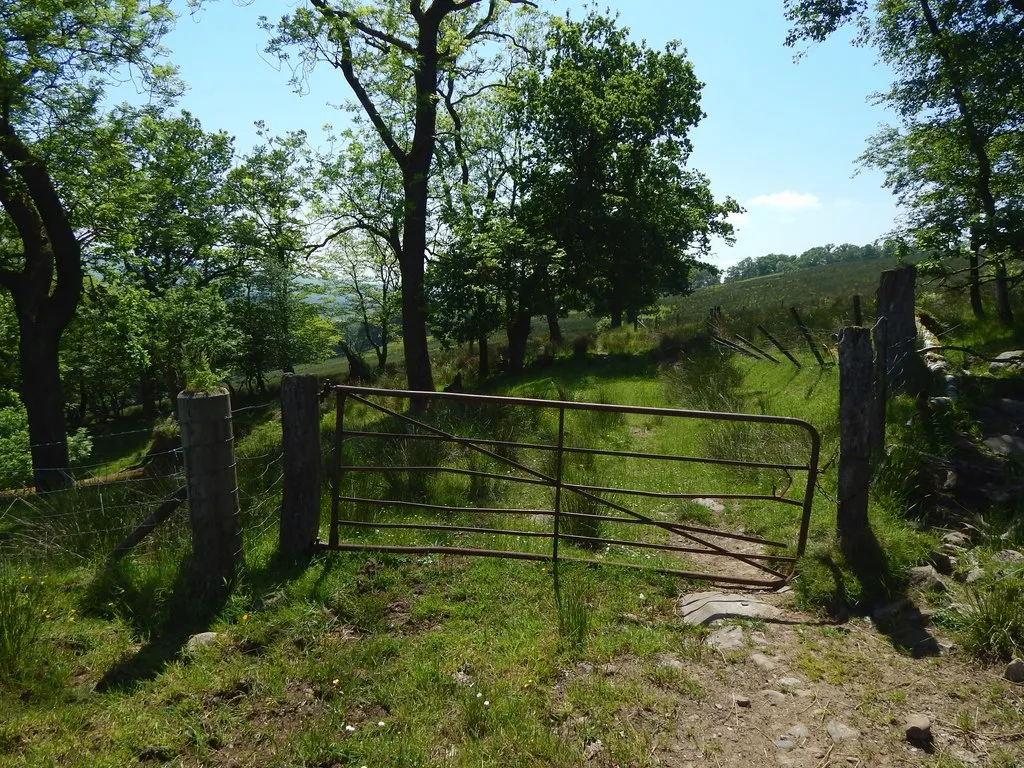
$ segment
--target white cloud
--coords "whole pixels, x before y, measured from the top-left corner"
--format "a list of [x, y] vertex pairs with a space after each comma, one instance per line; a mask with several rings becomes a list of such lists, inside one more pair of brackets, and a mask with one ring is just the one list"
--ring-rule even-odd
[[729, 213], [726, 218], [727, 222], [737, 229], [742, 227], [749, 223], [749, 214], [743, 212], [739, 213]]
[[816, 209], [821, 207], [821, 201], [816, 195], [809, 193], [800, 193], [788, 190], [756, 196], [745, 204], [750, 207], [759, 207], [791, 212], [795, 211]]

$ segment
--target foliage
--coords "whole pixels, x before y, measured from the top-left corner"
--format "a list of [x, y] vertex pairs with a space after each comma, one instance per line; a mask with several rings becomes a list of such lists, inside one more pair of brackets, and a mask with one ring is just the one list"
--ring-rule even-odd
[[173, 288], [164, 293], [154, 312], [155, 347], [154, 358], [165, 379], [168, 392], [175, 394], [185, 387], [186, 383], [211, 367], [220, 368], [231, 360], [236, 345], [228, 323], [228, 310], [216, 287], [201, 288], [187, 285]]
[[[938, 259], [967, 255], [974, 312], [979, 318], [983, 312], [978, 288], [985, 271], [995, 280], [997, 313], [1004, 324], [1013, 323], [1009, 297], [1009, 267], [1019, 262], [1024, 252], [1024, 198], [1020, 182], [1021, 136], [1019, 125], [1024, 109], [1024, 91], [1020, 90], [1024, 68], [1017, 53], [1024, 44], [1024, 9], [1014, 3], [961, 3], [954, 0], [901, 0], [897, 2], [820, 2], [816, 0], [786, 0], [787, 16], [794, 25], [787, 42], [792, 45], [802, 39], [821, 40], [850, 20], [859, 26], [858, 43], [874, 45], [881, 59], [895, 71], [895, 82], [878, 100], [896, 111], [901, 125], [882, 129], [872, 140], [861, 162], [885, 171], [887, 183], [909, 214], [902, 235], [919, 246], [931, 249]], [[942, 272], [943, 262], [935, 260], [933, 270]]]
[[[24, 406], [15, 392], [0, 388], [0, 489], [24, 487], [32, 482], [32, 469], [27, 414]], [[80, 461], [88, 457], [92, 450], [92, 441], [86, 429], [80, 428], [67, 437], [70, 462]]]
[[151, 334], [153, 327], [153, 306], [149, 294], [130, 284], [94, 282], [86, 289], [79, 311], [62, 338], [61, 362], [66, 401], [70, 410], [82, 421], [89, 415], [102, 418], [117, 416], [130, 401], [135, 386], [150, 364]]
[[733, 232], [725, 217], [740, 208], [732, 199], [715, 203], [706, 176], [684, 168], [692, 149], [687, 135], [703, 116], [699, 106], [700, 86], [692, 67], [675, 42], [659, 53], [629, 39], [629, 29], [619, 27], [615, 19], [591, 11], [582, 21], [554, 20], [549, 31], [547, 60], [523, 81], [526, 120], [534, 154], [525, 206], [564, 250], [571, 306], [586, 308], [593, 315], [610, 315], [617, 326], [626, 312], [632, 318], [662, 295], [687, 291], [690, 271], [699, 256], [707, 254], [713, 234], [729, 240]]
[[830, 244], [809, 249], [800, 255], [770, 254], [759, 257], [746, 257], [727, 269], [724, 282], [728, 282], [836, 263], [843, 263], [876, 259], [892, 255], [891, 248], [870, 244], [861, 247], [846, 243], [838, 246]]

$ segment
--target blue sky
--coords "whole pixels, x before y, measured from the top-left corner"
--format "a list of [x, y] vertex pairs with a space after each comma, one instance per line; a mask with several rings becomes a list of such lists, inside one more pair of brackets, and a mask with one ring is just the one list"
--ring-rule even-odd
[[[890, 231], [898, 210], [876, 171], [856, 173], [855, 162], [867, 139], [890, 115], [868, 101], [869, 94], [886, 88], [891, 76], [869, 50], [853, 48], [844, 34], [811, 49], [799, 63], [793, 63], [793, 51], [783, 46], [787, 27], [779, 0], [606, 0], [601, 5], [619, 13], [621, 23], [656, 48], [675, 38], [684, 45], [704, 86], [702, 104], [707, 116], [691, 135], [695, 150], [690, 165], [708, 174], [716, 196], [732, 195], [747, 211], [737, 218], [738, 234], [733, 248], [718, 243], [712, 260], [721, 266], [772, 252], [798, 253], [816, 245], [845, 242], [866, 243]], [[224, 129], [236, 137], [238, 151], [247, 151], [256, 140], [253, 122], [262, 118], [273, 133], [304, 128], [315, 141], [323, 123], [341, 124], [345, 118], [333, 107], [351, 99], [341, 74], [324, 67], [311, 77], [306, 95], [296, 95], [288, 85], [290, 72], [263, 52], [267, 35], [256, 24], [261, 14], [275, 19], [306, 0], [219, 0], [192, 17], [184, 17], [166, 41], [189, 89], [180, 104], [198, 117], [207, 130]], [[541, 8], [561, 15], [570, 7], [577, 16], [583, 3], [563, 0], [540, 0]]]

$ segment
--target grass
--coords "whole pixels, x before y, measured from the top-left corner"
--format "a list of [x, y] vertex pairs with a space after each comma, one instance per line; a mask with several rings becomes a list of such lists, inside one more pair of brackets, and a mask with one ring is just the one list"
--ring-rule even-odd
[[[128, 764], [391, 765], [581, 765], [589, 745], [602, 741], [604, 764], [651, 765], [661, 744], [661, 724], [679, 721], [681, 699], [704, 707], [707, 687], [665, 655], [700, 661], [704, 632], [682, 626], [673, 616], [676, 596], [693, 586], [653, 571], [560, 563], [557, 586], [550, 564], [478, 558], [330, 553], [293, 566], [277, 563], [275, 521], [280, 489], [280, 427], [271, 408], [246, 411], [236, 418], [238, 470], [245, 525], [246, 558], [238, 582], [224, 604], [203, 612], [190, 605], [182, 580], [189, 544], [183, 518], [167, 526], [115, 568], [101, 563], [123, 527], [134, 524], [162, 487], [137, 496], [123, 488], [115, 514], [96, 488], [63, 502], [15, 501], [19, 513], [0, 515], [0, 546], [59, 540], [43, 560], [25, 546], [15, 568], [0, 580], [0, 627], [18, 627], [9, 646], [46, 651], [0, 682], [0, 766], [119, 766]], [[805, 606], [874, 604], [898, 592], [909, 568], [927, 558], [933, 539], [905, 515], [914, 465], [911, 451], [893, 467], [872, 501], [871, 518], [885, 558], [852, 563], [834, 544], [837, 373], [794, 345], [802, 367], [721, 355], [701, 332], [673, 327], [605, 332], [578, 356], [569, 348], [544, 366], [481, 383], [483, 390], [507, 395], [802, 417], [815, 426], [822, 437], [821, 467], [810, 524], [812, 551], [801, 563], [796, 588]], [[800, 463], [810, 449], [806, 433], [798, 429], [653, 416], [568, 412], [565, 425], [567, 446]], [[581, 484], [654, 489], [674, 493], [763, 493], [802, 498], [801, 473], [694, 463], [658, 467], [633, 459], [572, 453], [566, 476]], [[472, 475], [399, 473], [345, 476], [349, 492], [372, 498], [422, 499], [448, 506], [552, 508], [551, 489]], [[740, 501], [714, 513], [689, 501], [635, 497], [633, 509], [660, 520], [736, 528], [784, 542], [794, 552], [800, 508], [762, 500]], [[392, 444], [373, 439], [346, 442], [347, 459], [354, 464], [439, 465], [507, 475], [507, 463], [463, 449], [409, 438]], [[454, 407], [429, 410], [439, 427], [475, 437], [551, 442], [557, 434], [557, 412], [523, 408], [467, 412]], [[972, 652], [1000, 657], [1016, 648], [1019, 592], [980, 592], [971, 624], [957, 625]], [[542, 553], [549, 544], [544, 539], [475, 533], [415, 532], [371, 526], [342, 532], [360, 542], [506, 547]], [[737, 329], [755, 322], [788, 323], [777, 307], [741, 313], [742, 303], [781, 289], [771, 283], [725, 285], [677, 311], [702, 324], [708, 301], [723, 306]], [[819, 341], [828, 344], [851, 292], [870, 292], [846, 274], [840, 298], [816, 300], [810, 291], [815, 269], [783, 276], [801, 293], [801, 306]], [[796, 663], [805, 677], [841, 683], [856, 672], [860, 658], [840, 650], [841, 636], [806, 641]], [[563, 554], [633, 565], [686, 565], [680, 557], [606, 546], [591, 549], [566, 542]], [[640, 526], [565, 516], [562, 532], [630, 539]], [[344, 511], [363, 522], [425, 522], [422, 514], [369, 505]], [[348, 425], [392, 431], [400, 428], [391, 418], [359, 406], [345, 413]], [[551, 474], [552, 453], [503, 447], [500, 457]], [[454, 523], [505, 529], [511, 521], [471, 510], [450, 518]], [[551, 517], [515, 519], [521, 532], [550, 531]], [[188, 636], [205, 629], [219, 633], [214, 643], [187, 651]], [[601, 509], [569, 492], [563, 509], [588, 514]], [[326, 455], [332, 445], [334, 412], [323, 415], [321, 436]], [[942, 445], [945, 427], [921, 438], [920, 451]], [[709, 761], [723, 748], [711, 738], [700, 742]], [[42, 576], [30, 588], [19, 577], [30, 567]], [[141, 443], [123, 446], [127, 456], [146, 450]], [[905, 404], [896, 403], [892, 415], [906, 420]], [[653, 529], [640, 534], [664, 541], [663, 532]], [[593, 328], [577, 317], [576, 331]], [[32, 659], [19, 649], [6, 657]]]

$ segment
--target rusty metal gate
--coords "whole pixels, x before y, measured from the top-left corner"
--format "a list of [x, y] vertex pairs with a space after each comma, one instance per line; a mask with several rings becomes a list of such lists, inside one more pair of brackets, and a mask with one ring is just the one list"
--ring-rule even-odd
[[[336, 385], [336, 421], [331, 472], [331, 513], [328, 542], [317, 542], [323, 549], [414, 554], [454, 554], [555, 562], [566, 561], [639, 567], [686, 578], [765, 587], [782, 585], [792, 574], [793, 564], [805, 551], [821, 442], [815, 427], [796, 418], [444, 392], [419, 392]], [[620, 419], [616, 428], [626, 429], [626, 418], [689, 422], [696, 425], [744, 424], [767, 430], [786, 428], [807, 433], [805, 461], [776, 461], [683, 455], [665, 451], [646, 452], [572, 443], [567, 437], [567, 415], [590, 414], [595, 418]], [[582, 460], [612, 459], [618, 467], [636, 462], [665, 468], [659, 477], [678, 478], [686, 465], [713, 465], [740, 472], [767, 471], [788, 478], [786, 486], [761, 493], [663, 490], [574, 481], [566, 477], [567, 458]], [[782, 505], [800, 510], [795, 541], [783, 542], [673, 519], [636, 508], [645, 500], [649, 503], [746, 503]], [[442, 503], [431, 497], [426, 483], [410, 479], [443, 476], [467, 479], [470, 489], [481, 484], [513, 484], [550, 495], [551, 503], [524, 507]], [[497, 409], [519, 410], [519, 422], [550, 423], [549, 439], [530, 440], [457, 434], [454, 425]], [[656, 553], [656, 563], [620, 562], [594, 555], [595, 547], [651, 558]], [[672, 567], [708, 558], [735, 564], [746, 576], [713, 568]], [[489, 468], [453, 459], [444, 445], [491, 464]], [[516, 547], [494, 548], [479, 546], [480, 540], [515, 541]], [[600, 529], [638, 531], [637, 536], [603, 536]], [[345, 490], [359, 478], [385, 478], [375, 485], [364, 480], [362, 489]], [[357, 443], [374, 443], [376, 453], [357, 450]], [[357, 408], [366, 422], [352, 426], [352, 413]], [[548, 457], [531, 466], [524, 454]], [[439, 413], [447, 418], [444, 424], [429, 423]], [[429, 444], [434, 447], [417, 455], [416, 445]], [[398, 477], [409, 483], [394, 493]], [[515, 529], [507, 520], [527, 521]], [[426, 453], [429, 461], [416, 460]]]

